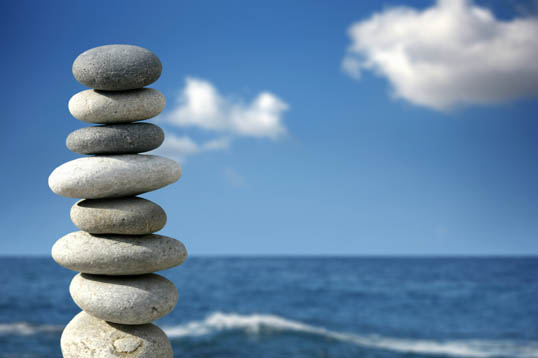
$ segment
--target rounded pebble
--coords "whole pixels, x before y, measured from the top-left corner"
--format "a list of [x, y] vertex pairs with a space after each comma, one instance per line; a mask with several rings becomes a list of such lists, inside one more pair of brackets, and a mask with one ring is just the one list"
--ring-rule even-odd
[[179, 265], [186, 259], [186, 249], [182, 243], [172, 238], [159, 235], [128, 236], [124, 235], [102, 235], [96, 236], [83, 231], [69, 233], [57, 241], [52, 248], [52, 257], [60, 265], [69, 269], [85, 273], [103, 275], [137, 275], [150, 273], [171, 268]]
[[72, 279], [70, 287], [70, 293], [75, 303], [88, 314], [108, 322], [133, 325], [149, 323], [162, 317], [171, 312], [177, 302], [178, 295], [176, 287], [168, 280], [160, 275], [152, 274], [137, 276], [102, 276], [83, 274], [78, 274]]
[[95, 199], [131, 196], [155, 190], [175, 182], [181, 177], [181, 169], [178, 163], [167, 158], [152, 155], [134, 154], [125, 155], [100, 156], [80, 158], [65, 163], [54, 170], [49, 177], [48, 181], [50, 189], [57, 194], [65, 197]]
[[113, 234], [138, 235], [149, 234], [160, 230], [165, 226], [167, 218], [164, 210], [158, 205], [151, 201], [137, 197], [126, 197], [128, 198], [106, 199], [95, 199], [81, 200], [74, 204], [71, 209], [70, 214], [71, 219], [75, 226], [84, 231], [94, 234]]
[[165, 333], [158, 327], [152, 324], [136, 325], [124, 325], [106, 322], [96, 318], [84, 312], [79, 312], [69, 323], [65, 328], [61, 337], [61, 347], [63, 358], [116, 358], [120, 357], [131, 358], [173, 358], [173, 351], [169, 340]]
[[69, 100], [68, 107], [71, 114], [76, 118], [85, 122], [99, 124], [108, 124], [133, 122], [148, 119], [157, 116], [164, 109], [166, 102], [164, 97], [158, 90], [151, 88], [144, 88], [142, 89], [118, 92], [108, 92], [92, 90], [87, 90], [77, 93]]
[[136, 123], [134, 124], [122, 124], [87, 127], [79, 129], [69, 134], [66, 140], [66, 145], [68, 149], [76, 153], [83, 154], [118, 154], [137, 153], [149, 151], [158, 148], [164, 140], [164, 133], [161, 128], [153, 124], [147, 123]]
[[140, 88], [144, 87], [154, 82], [160, 77], [162, 69], [162, 65], [158, 57], [148, 50], [138, 46], [119, 44], [114, 45], [107, 45], [93, 48], [84, 52], [77, 57], [73, 64], [72, 71], [76, 80], [82, 84], [88, 87], [101, 90], [114, 91], [126, 90]]

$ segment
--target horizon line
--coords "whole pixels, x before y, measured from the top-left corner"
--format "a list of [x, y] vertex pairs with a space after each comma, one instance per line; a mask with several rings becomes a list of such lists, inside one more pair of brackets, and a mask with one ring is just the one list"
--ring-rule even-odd
[[[489, 254], [485, 253], [473, 254], [389, 254], [313, 254], [309, 253], [299, 254], [268, 254], [256, 253], [236, 254], [226, 253], [224, 254], [189, 254], [187, 258], [240, 258], [316, 258], [326, 259], [337, 258], [343, 258], [341, 259], [352, 258], [373, 259], [394, 258], [411, 259], [416, 258], [418, 259], [422, 258], [426, 259], [437, 258], [441, 259], [460, 258], [476, 258], [480, 259], [497, 258], [538, 258], [538, 253], [525, 254], [517, 253]], [[48, 258], [52, 259], [52, 255], [40, 254], [0, 254], [0, 259], [27, 258]]]

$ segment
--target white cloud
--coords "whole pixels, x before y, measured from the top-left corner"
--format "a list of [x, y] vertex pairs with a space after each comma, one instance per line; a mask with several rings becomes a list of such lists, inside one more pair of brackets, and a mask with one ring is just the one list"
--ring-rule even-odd
[[283, 113], [288, 109], [288, 105], [272, 93], [266, 92], [261, 93], [249, 103], [236, 99], [225, 97], [208, 81], [195, 78], [187, 78], [185, 87], [179, 97], [178, 106], [166, 118], [170, 123], [184, 127], [193, 126], [208, 130], [239, 136], [262, 137], [277, 139], [286, 133], [286, 129], [283, 124]]
[[231, 142], [230, 138], [223, 137], [207, 141], [200, 144], [191, 139], [190, 137], [186, 136], [179, 137], [173, 134], [168, 134], [162, 146], [156, 150], [159, 154], [172, 157], [182, 162], [184, 162], [188, 156], [196, 155], [203, 152], [220, 150], [229, 148]]
[[342, 69], [354, 78], [359, 78], [361, 70], [371, 70], [387, 78], [393, 87], [394, 95], [416, 104], [442, 110], [460, 105], [497, 103], [518, 98], [538, 96], [538, 17], [525, 16], [506, 21], [497, 19], [488, 9], [474, 5], [471, 0], [438, 0], [434, 6], [421, 11], [406, 7], [389, 8], [351, 26], [348, 31], [352, 42], [342, 63]]
[[288, 109], [288, 105], [274, 94], [267, 92], [260, 92], [249, 104], [241, 99], [223, 96], [211, 83], [205, 80], [189, 77], [179, 96], [175, 107], [168, 114], [161, 117], [168, 123], [182, 127], [194, 127], [216, 133], [217, 137], [202, 143], [198, 143], [186, 135], [180, 137], [173, 134], [167, 136], [162, 146], [156, 151], [184, 162], [187, 157], [205, 152], [228, 149], [235, 137], [246, 137], [269, 138], [275, 140], [286, 134], [287, 131], [283, 123], [283, 114]]

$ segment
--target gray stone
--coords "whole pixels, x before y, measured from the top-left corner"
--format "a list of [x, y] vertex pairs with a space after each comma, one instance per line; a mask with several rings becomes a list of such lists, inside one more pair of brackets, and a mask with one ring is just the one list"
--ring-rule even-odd
[[138, 236], [118, 235], [100, 235], [96, 236], [83, 231], [78, 231], [66, 235], [57, 241], [52, 248], [52, 257], [60, 265], [69, 269], [85, 273], [103, 275], [137, 275], [150, 273], [171, 268], [179, 265], [186, 259], [186, 249], [182, 243], [172, 238], [155, 234]]
[[148, 200], [137, 197], [125, 197], [127, 198], [107, 199], [97, 199], [81, 200], [74, 204], [71, 209], [70, 214], [71, 219], [75, 226], [84, 231], [95, 234], [113, 234], [136, 235], [149, 234], [160, 230], [165, 226], [167, 218], [164, 210], [158, 205]]
[[177, 181], [181, 175], [181, 168], [175, 161], [162, 157], [152, 155], [132, 154], [124, 155], [100, 156], [80, 158], [65, 163], [54, 170], [49, 177], [48, 183], [52, 191], [59, 195], [66, 197], [95, 199], [131, 196], [158, 189]]
[[75, 79], [82, 84], [88, 87], [101, 90], [114, 91], [134, 89], [144, 87], [154, 82], [160, 77], [162, 69], [162, 65], [159, 59], [150, 51], [141, 47], [130, 45], [116, 44], [118, 45], [109, 45], [93, 48], [82, 53], [75, 59], [72, 69]]
[[96, 318], [84, 312], [80, 312], [69, 323], [65, 328], [61, 337], [61, 347], [63, 358], [116, 358], [120, 357], [129, 358], [173, 358], [173, 351], [169, 340], [165, 333], [158, 327], [152, 324], [136, 325], [124, 325], [106, 322]]
[[161, 276], [154, 274], [135, 276], [103, 276], [83, 274], [77, 274], [71, 282], [70, 293], [75, 303], [87, 313], [95, 317], [109, 322], [134, 325], [150, 323], [170, 313], [176, 304], [178, 296], [177, 290], [173, 283]]
[[158, 126], [148, 123], [136, 123], [134, 124], [122, 124], [98, 126], [81, 128], [69, 134], [66, 140], [66, 145], [68, 149], [76, 153], [83, 154], [118, 154], [137, 153], [149, 151], [155, 149], [161, 145], [164, 139], [164, 132]]
[[166, 102], [165, 98], [158, 90], [151, 88], [144, 88], [135, 90], [116, 92], [110, 92], [91, 90], [87, 90], [77, 93], [69, 100], [68, 107], [71, 114], [76, 118], [85, 122], [99, 124], [108, 124], [133, 122], [148, 119], [157, 116], [164, 109]]

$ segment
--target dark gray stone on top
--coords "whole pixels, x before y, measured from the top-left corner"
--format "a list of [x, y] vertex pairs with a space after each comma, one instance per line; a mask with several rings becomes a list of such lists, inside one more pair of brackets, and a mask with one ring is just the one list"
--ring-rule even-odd
[[107, 45], [94, 48], [86, 51], [79, 55], [74, 61], [72, 69], [75, 79], [82, 84], [88, 87], [100, 90], [119, 91], [140, 88], [144, 87], [156, 81], [160, 76], [162, 69], [162, 65], [158, 57], [148, 50], [138, 46], [118, 44], [116, 45]]
[[83, 154], [118, 154], [139, 153], [149, 151], [158, 148], [164, 140], [164, 131], [159, 127], [150, 123], [134, 123], [130, 124], [119, 124], [87, 127], [79, 129], [69, 134], [66, 140], [66, 145], [68, 149], [76, 153]]

